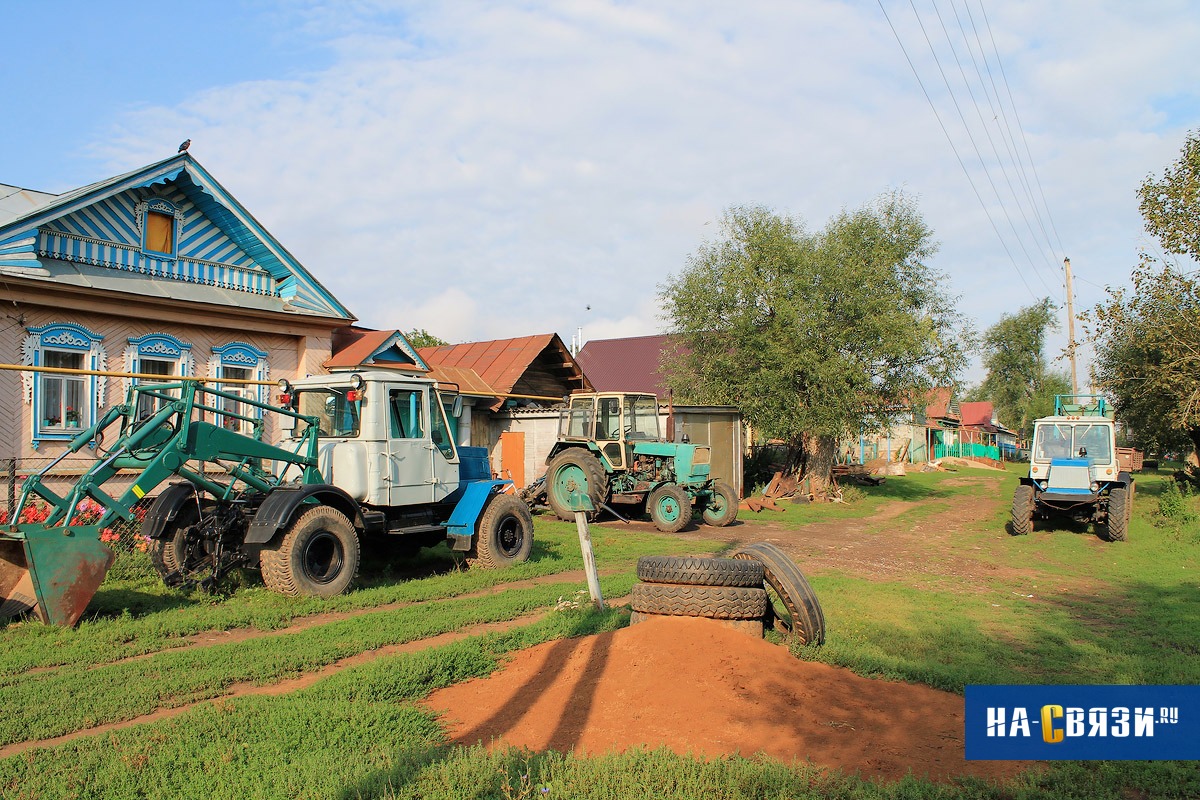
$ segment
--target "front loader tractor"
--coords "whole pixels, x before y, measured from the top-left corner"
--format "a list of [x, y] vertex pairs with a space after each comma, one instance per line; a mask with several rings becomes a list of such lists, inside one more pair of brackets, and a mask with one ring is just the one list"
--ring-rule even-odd
[[[445, 541], [474, 565], [497, 568], [528, 559], [532, 545], [532, 520], [526, 505], [507, 491], [510, 481], [492, 480], [485, 449], [456, 445], [449, 422], [462, 407], [459, 395], [441, 392], [434, 381], [377, 371], [314, 376], [281, 385], [278, 406], [188, 381], [133, 385], [125, 403], [111, 408], [93, 426], [73, 439], [61, 458], [27, 480], [11, 519], [19, 520], [25, 507], [39, 500], [50, 509], [44, 522], [0, 527], [0, 618], [29, 613], [48, 623], [74, 625], [110, 568], [114, 555], [99, 536], [116, 519], [132, 520], [136, 503], [155, 494], [141, 525], [154, 566], [167, 584], [211, 586], [234, 568], [259, 569], [267, 587], [289, 595], [333, 596], [344, 592], [355, 578], [363, 553], [400, 554]], [[43, 481], [64, 456], [94, 446], [98, 461], [62, 496]], [[98, 520], [85, 523], [80, 511], [86, 499], [104, 508]], [[278, 442], [263, 442], [266, 416], [274, 417]]]
[[1028, 478], [1024, 477], [1014, 493], [1011, 516], [1011, 532], [1015, 535], [1026, 535], [1032, 532], [1035, 520], [1071, 519], [1083, 523], [1094, 523], [1109, 542], [1126, 540], [1134, 492], [1133, 476], [1119, 467], [1112, 408], [1103, 397], [1092, 395], [1061, 395], [1056, 397], [1055, 415], [1035, 420]]
[[694, 506], [700, 508], [706, 524], [725, 527], [736, 520], [739, 497], [729, 484], [710, 475], [710, 447], [683, 442], [666, 442], [660, 434], [658, 402], [653, 394], [611, 393], [575, 393], [567, 399], [566, 408], [560, 413], [558, 438], [548, 456], [545, 482], [548, 505], [561, 520], [574, 519], [570, 495], [577, 492], [588, 496], [595, 513], [608, 504], [622, 504], [639, 512], [644, 507], [659, 530], [678, 533], [692, 520]]

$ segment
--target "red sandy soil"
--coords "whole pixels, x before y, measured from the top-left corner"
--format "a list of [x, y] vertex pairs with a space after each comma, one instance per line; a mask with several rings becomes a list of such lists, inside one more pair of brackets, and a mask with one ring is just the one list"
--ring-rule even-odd
[[657, 617], [612, 633], [547, 643], [518, 653], [497, 674], [435, 691], [426, 704], [441, 715], [451, 737], [459, 744], [485, 743], [593, 754], [664, 746], [676, 752], [707, 758], [762, 753], [788, 763], [806, 761], [870, 778], [899, 779], [908, 772], [942, 782], [961, 775], [1005, 781], [1031, 765], [1026, 763], [965, 761], [963, 757], [963, 697], [922, 686], [863, 678], [843, 669], [796, 659], [787, 649], [705, 618]]

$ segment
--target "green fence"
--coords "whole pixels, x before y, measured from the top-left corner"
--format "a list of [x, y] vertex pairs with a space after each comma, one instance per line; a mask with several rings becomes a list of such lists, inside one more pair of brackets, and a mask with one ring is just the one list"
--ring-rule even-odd
[[963, 444], [947, 445], [938, 444], [933, 447], [933, 456], [935, 460], [946, 457], [971, 458], [983, 458], [1000, 461], [999, 447], [970, 443], [961, 443]]

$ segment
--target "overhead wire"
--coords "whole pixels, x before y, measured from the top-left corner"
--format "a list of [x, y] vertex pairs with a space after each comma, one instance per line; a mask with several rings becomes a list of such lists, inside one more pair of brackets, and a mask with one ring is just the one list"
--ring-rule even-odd
[[927, 89], [891, 19], [883, 5], [882, 0], [876, 0], [928, 103], [959, 164], [997, 237], [1013, 265], [1021, 281], [1025, 286], [1030, 295], [1035, 301], [1039, 300], [1023, 274], [981, 195], [960, 153]]

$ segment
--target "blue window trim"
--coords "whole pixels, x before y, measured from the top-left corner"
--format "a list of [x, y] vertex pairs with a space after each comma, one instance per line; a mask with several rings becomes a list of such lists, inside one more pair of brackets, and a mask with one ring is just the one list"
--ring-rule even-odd
[[[37, 344], [34, 350], [32, 366], [43, 366], [45, 349], [82, 353], [83, 357], [83, 368], [93, 370], [100, 370], [100, 355], [94, 347], [102, 341], [104, 337], [76, 323], [51, 323], [46, 325], [27, 328], [28, 332], [37, 338]], [[98, 396], [100, 384], [96, 375], [84, 376], [85, 388], [86, 415], [81, 418], [81, 427], [73, 432], [56, 429], [45, 429], [42, 422], [41, 403], [43, 373], [34, 371], [32, 389], [32, 446], [36, 451], [42, 441], [69, 441], [94, 422], [100, 404]]]
[[[148, 257], [170, 260], [175, 260], [177, 256], [180, 230], [180, 214], [175, 204], [161, 197], [149, 197], [137, 205], [137, 222], [141, 235], [141, 252]], [[149, 213], [156, 213], [169, 217], [172, 221], [171, 252], [166, 252], [155, 250], [149, 247], [147, 242], [148, 228], [147, 218]]]
[[179, 365], [179, 371], [176, 376], [185, 376], [189, 374], [189, 357], [192, 346], [171, 335], [163, 333], [152, 333], [140, 337], [127, 339], [128, 344], [135, 348], [132, 372], [139, 372], [142, 357], [168, 361], [176, 361]]
[[[268, 367], [267, 360], [268, 352], [243, 342], [231, 342], [212, 349], [217, 367], [213, 376], [219, 385], [224, 375], [224, 368], [229, 367], [250, 370], [254, 380], [266, 380]], [[258, 402], [266, 402], [265, 391], [268, 387], [262, 385], [250, 387], [256, 390], [252, 395]], [[254, 409], [254, 415], [262, 417], [262, 409]]]

